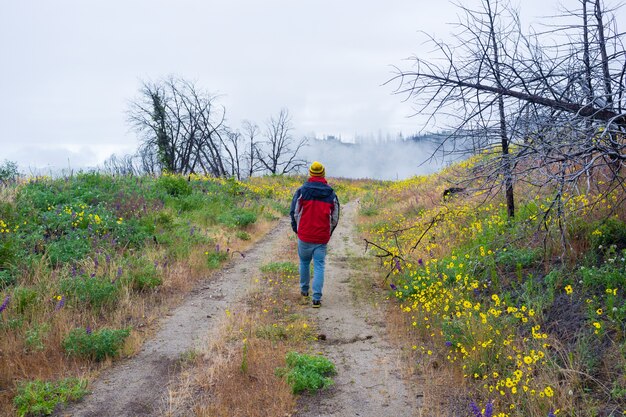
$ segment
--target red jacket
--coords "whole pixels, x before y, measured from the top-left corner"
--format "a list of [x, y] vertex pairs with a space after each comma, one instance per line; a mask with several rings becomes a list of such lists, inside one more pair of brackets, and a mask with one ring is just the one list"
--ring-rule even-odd
[[328, 243], [333, 232], [338, 223], [340, 207], [337, 197], [334, 191], [328, 184], [324, 178], [312, 177], [298, 189], [294, 195], [292, 200], [290, 213], [293, 230], [301, 241], [309, 243], [322, 244]]

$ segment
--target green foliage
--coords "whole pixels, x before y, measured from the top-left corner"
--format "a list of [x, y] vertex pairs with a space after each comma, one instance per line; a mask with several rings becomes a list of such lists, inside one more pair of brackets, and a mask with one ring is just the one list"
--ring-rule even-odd
[[541, 258], [541, 250], [534, 248], [516, 248], [512, 247], [505, 251], [500, 251], [496, 257], [496, 262], [508, 269], [523, 268], [527, 268], [532, 266]]
[[89, 331], [83, 328], [78, 328], [73, 330], [63, 339], [63, 348], [69, 355], [99, 361], [103, 360], [108, 357], [111, 358], [118, 356], [126, 338], [130, 335], [130, 329], [112, 329], [104, 328], [97, 331]]
[[286, 262], [271, 262], [260, 267], [261, 272], [268, 274], [295, 275], [299, 274], [299, 266], [292, 262], [284, 261]]
[[191, 195], [192, 189], [190, 182], [185, 178], [181, 176], [173, 175], [164, 175], [159, 178], [157, 182], [157, 186], [165, 191], [169, 195], [174, 197]]
[[250, 234], [244, 231], [237, 231], [236, 233], [236, 237], [241, 240], [247, 241], [251, 239], [251, 238]]
[[218, 222], [230, 227], [235, 227], [244, 228], [251, 224], [255, 223], [257, 220], [257, 216], [255, 212], [251, 210], [239, 208], [235, 207], [228, 211], [224, 212], [217, 217]]
[[207, 254], [207, 264], [208, 268], [212, 269], [216, 269], [220, 267], [221, 263], [228, 259], [228, 253], [223, 251], [209, 251]]
[[117, 300], [119, 292], [118, 286], [107, 279], [107, 278], [95, 276], [79, 276], [77, 277], [65, 278], [61, 280], [60, 285], [61, 293], [67, 296], [69, 302], [75, 304], [90, 306], [93, 310], [98, 310], [104, 307], [113, 305]]
[[204, 195], [197, 193], [192, 193], [194, 194], [184, 195], [178, 198], [176, 205], [181, 212], [185, 212], [197, 210], [202, 209], [205, 203]]
[[59, 265], [71, 262], [72, 261], [79, 261], [85, 258], [91, 250], [91, 246], [89, 240], [77, 233], [64, 236], [61, 239], [53, 241], [48, 245], [48, 254], [51, 265]]
[[603, 290], [607, 288], [621, 288], [626, 280], [626, 271], [622, 268], [617, 268], [613, 265], [609, 264], [605, 264], [600, 267], [581, 268], [580, 272], [584, 286], [595, 288], [599, 290]]
[[601, 221], [593, 223], [588, 230], [590, 234], [589, 238], [594, 250], [600, 250], [614, 245], [619, 249], [626, 248], [626, 223], [614, 217], [610, 217]]
[[40, 324], [36, 324], [27, 330], [25, 334], [25, 344], [28, 349], [32, 351], [43, 350], [45, 347], [43, 340], [50, 330], [50, 324], [46, 323], [42, 323]]
[[162, 279], [154, 265], [149, 263], [146, 261], [142, 261], [132, 269], [128, 277], [130, 287], [138, 292], [155, 288], [162, 284]]
[[75, 378], [68, 378], [57, 381], [47, 381], [37, 380], [18, 384], [17, 393], [13, 401], [17, 411], [17, 415], [21, 417], [29, 415], [34, 416], [41, 416], [53, 414], [58, 404], [64, 404], [70, 401], [77, 401], [87, 394], [87, 380]]
[[297, 353], [292, 351], [286, 355], [286, 367], [277, 369], [276, 374], [281, 377], [285, 377], [287, 382], [292, 388], [292, 393], [297, 394], [306, 391], [313, 393], [325, 388], [330, 387], [334, 383], [331, 376], [336, 374], [335, 366], [331, 361], [324, 357]]
[[13, 294], [13, 299], [16, 306], [16, 310], [18, 314], [24, 314], [25, 311], [34, 305], [38, 297], [37, 291], [29, 287], [19, 286], [14, 289]]
[[14, 275], [11, 271], [7, 270], [0, 270], [0, 290], [2, 290], [10, 286], [15, 285], [17, 281]]

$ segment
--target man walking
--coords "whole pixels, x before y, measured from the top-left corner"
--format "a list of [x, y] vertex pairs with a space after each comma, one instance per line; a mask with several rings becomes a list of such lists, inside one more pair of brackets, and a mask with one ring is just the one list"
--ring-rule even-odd
[[321, 307], [322, 290], [324, 282], [324, 269], [327, 244], [339, 220], [340, 206], [335, 192], [328, 184], [325, 178], [325, 168], [320, 162], [314, 161], [309, 168], [309, 179], [296, 192], [293, 196], [290, 213], [293, 231], [298, 235], [298, 253], [300, 261], [300, 286], [302, 295], [308, 298], [310, 285], [310, 264], [312, 259], [314, 272], [312, 287], [312, 307], [317, 308]]

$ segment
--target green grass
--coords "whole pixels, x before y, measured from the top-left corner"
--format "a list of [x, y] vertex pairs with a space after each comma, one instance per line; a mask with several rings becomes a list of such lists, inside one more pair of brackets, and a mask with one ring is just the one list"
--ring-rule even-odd
[[87, 383], [86, 379], [70, 378], [57, 381], [47, 381], [37, 380], [20, 383], [17, 390], [17, 394], [13, 401], [18, 416], [43, 416], [52, 414], [59, 404], [64, 404], [70, 401], [77, 401], [87, 394]]
[[105, 328], [97, 331], [93, 331], [83, 328], [78, 328], [72, 330], [63, 341], [64, 350], [70, 355], [97, 361], [101, 361], [108, 357], [111, 358], [118, 356], [126, 338], [130, 335], [130, 329], [109, 329]]
[[300, 354], [296, 352], [289, 352], [286, 356], [286, 367], [276, 369], [277, 375], [285, 378], [287, 382], [292, 388], [292, 393], [297, 394], [306, 391], [313, 393], [332, 386], [334, 382], [331, 377], [337, 373], [334, 365], [331, 361], [324, 357], [305, 354]]

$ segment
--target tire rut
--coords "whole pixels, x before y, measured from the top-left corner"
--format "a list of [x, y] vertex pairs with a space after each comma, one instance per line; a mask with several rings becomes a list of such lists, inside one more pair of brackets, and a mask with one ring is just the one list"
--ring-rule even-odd
[[320, 416], [349, 417], [382, 417], [419, 416], [420, 412], [417, 398], [407, 386], [401, 372], [400, 353], [387, 342], [384, 328], [380, 325], [367, 320], [366, 316], [380, 314], [367, 304], [356, 305], [351, 294], [350, 279], [358, 279], [359, 270], [351, 269], [350, 260], [363, 250], [353, 241], [356, 204], [352, 203], [344, 207], [341, 220], [329, 245], [322, 303], [320, 310], [312, 310], [310, 314], [318, 323], [321, 332], [325, 337], [325, 341], [320, 341], [316, 347], [334, 362], [337, 369], [334, 386], [329, 391], [303, 397], [299, 403], [299, 410], [294, 417], [316, 417]]

